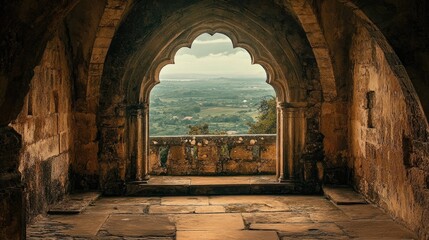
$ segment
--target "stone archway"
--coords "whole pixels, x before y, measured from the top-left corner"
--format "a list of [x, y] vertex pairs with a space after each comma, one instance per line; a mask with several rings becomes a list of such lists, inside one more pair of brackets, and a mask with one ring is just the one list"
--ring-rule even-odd
[[266, 72], [267, 76], [266, 82], [272, 86], [276, 93], [278, 122], [277, 131], [278, 137], [276, 149], [277, 153], [276, 170], [276, 177], [282, 182], [286, 181], [293, 182], [295, 179], [295, 163], [297, 156], [304, 146], [306, 125], [305, 121], [304, 110], [306, 106], [306, 102], [292, 102], [286, 99], [291, 96], [287, 90], [289, 86], [285, 86], [286, 81], [282, 81], [284, 74], [274, 59], [263, 45], [256, 42], [252, 42], [252, 37], [246, 36], [247, 33], [236, 31], [231, 26], [220, 23], [214, 20], [201, 24], [197, 27], [190, 29], [172, 41], [158, 57], [150, 68], [147, 75], [146, 81], [142, 82], [138, 104], [129, 106], [128, 124], [130, 133], [129, 146], [129, 153], [136, 153], [135, 169], [135, 180], [138, 182], [146, 182], [149, 178], [149, 101], [150, 91], [160, 82], [159, 77], [159, 73], [164, 66], [170, 63], [174, 63], [174, 57], [179, 49], [184, 46], [190, 47], [195, 38], [204, 33], [208, 33], [212, 35], [216, 33], [220, 33], [229, 37], [233, 43], [233, 47], [241, 47], [245, 49], [250, 53], [253, 63], [262, 65]]
[[[292, 16], [280, 9], [276, 13], [279, 18], [284, 18], [277, 27], [268, 25], [259, 17], [249, 13], [249, 9], [233, 11], [225, 5], [211, 1], [202, 1], [196, 4], [184, 3], [176, 9], [161, 11], [166, 16], [153, 16], [156, 20], [151, 29], [135, 28], [141, 20], [140, 16], [148, 6], [137, 4], [131, 9], [127, 18], [114, 39], [107, 58], [102, 81], [99, 118], [99, 128], [101, 132], [100, 151], [101, 180], [103, 188], [112, 189], [120, 187], [124, 182], [137, 181], [144, 181], [148, 179], [148, 168], [146, 159], [148, 155], [148, 97], [151, 89], [159, 82], [158, 75], [163, 66], [173, 62], [173, 58], [177, 50], [184, 46], [190, 46], [193, 40], [202, 33], [222, 33], [231, 38], [234, 47], [242, 47], [250, 53], [253, 62], [261, 65], [267, 71], [267, 83], [272, 85], [277, 95], [278, 111], [278, 129], [277, 156], [279, 160], [277, 174], [280, 181], [289, 181], [298, 183], [309, 182], [318, 182], [315, 172], [317, 159], [311, 163], [304, 163], [301, 159], [306, 147], [307, 131], [318, 132], [317, 118], [320, 110], [321, 92], [318, 72], [312, 49], [306, 38], [304, 31]], [[274, 37], [269, 33], [288, 26], [296, 31], [288, 33], [299, 40], [290, 41], [283, 37]], [[179, 12], [187, 10], [187, 17], [169, 12]], [[258, 8], [257, 4], [249, 3], [252, 11]], [[316, 145], [321, 146], [323, 141], [319, 139]], [[317, 90], [320, 94], [308, 94]], [[308, 118], [312, 123], [308, 125]]]

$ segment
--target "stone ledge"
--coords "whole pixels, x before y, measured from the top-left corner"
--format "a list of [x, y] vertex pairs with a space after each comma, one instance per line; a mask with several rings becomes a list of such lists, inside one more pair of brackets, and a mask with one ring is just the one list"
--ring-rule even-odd
[[171, 136], [155, 136], [150, 138], [150, 150], [149, 155], [151, 171], [150, 175], [178, 175], [176, 176], [191, 175], [205, 176], [212, 175], [254, 175], [275, 174], [276, 160], [276, 134], [253, 134], [251, 135], [193, 135]]
[[88, 192], [86, 193], [72, 194], [68, 196], [62, 201], [56, 204], [49, 209], [48, 214], [54, 215], [64, 214], [62, 215], [71, 214], [78, 214], [82, 212], [88, 206], [97, 199], [100, 195], [100, 193], [96, 192]]

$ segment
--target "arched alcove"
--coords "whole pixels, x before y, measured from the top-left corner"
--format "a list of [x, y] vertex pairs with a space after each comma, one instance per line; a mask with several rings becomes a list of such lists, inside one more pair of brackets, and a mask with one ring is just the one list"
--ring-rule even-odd
[[[166, 175], [172, 176], [211, 175], [219, 176], [242, 175], [252, 176], [263, 175], [272, 175], [276, 173], [276, 106], [274, 89], [266, 83], [267, 73], [260, 65], [251, 64], [250, 54], [243, 48], [233, 48], [231, 40], [226, 36], [218, 33], [213, 35], [205, 33], [198, 36], [193, 42], [191, 48], [182, 47], [176, 54], [174, 58], [175, 63], [167, 65], [160, 71], [159, 82], [150, 92], [149, 113], [149, 127], [150, 141], [145, 144], [149, 145], [149, 172], [151, 176]], [[271, 122], [264, 121], [266, 128], [254, 128], [250, 123], [256, 124], [256, 115], [260, 115], [259, 106], [264, 103], [270, 106], [268, 110]]]
[[[101, 89], [99, 123], [101, 135], [100, 148], [100, 163], [102, 170], [102, 184], [112, 184], [111, 179], [128, 182], [145, 182], [148, 178], [148, 112], [150, 91], [159, 81], [160, 70], [166, 65], [174, 63], [174, 55], [181, 47], [190, 47], [195, 38], [203, 33], [215, 34], [220, 33], [230, 37], [234, 47], [241, 47], [248, 51], [254, 64], [260, 64], [267, 73], [267, 82], [274, 88], [277, 98], [277, 120], [278, 126], [277, 157], [278, 161], [277, 174], [279, 181], [288, 181], [296, 183], [310, 182], [315, 186], [318, 181], [315, 174], [316, 162], [322, 159], [311, 159], [306, 165], [300, 159], [306, 145], [307, 130], [318, 134], [318, 116], [321, 105], [314, 105], [321, 101], [320, 94], [307, 95], [313, 91], [320, 91], [317, 70], [310, 46], [296, 20], [279, 9], [278, 17], [285, 18], [278, 27], [294, 26], [300, 31], [287, 33], [297, 39], [290, 41], [285, 37], [272, 37], [269, 31], [276, 31], [274, 26], [266, 25], [261, 18], [246, 11], [236, 12], [225, 6], [211, 1], [203, 1], [196, 4], [181, 3], [184, 11], [191, 14], [186, 15], [174, 14], [159, 18], [150, 29], [136, 28], [147, 6], [136, 4], [113, 40], [105, 65]], [[317, 138], [314, 144], [322, 146], [321, 138]], [[252, 10], [259, 7], [250, 3]], [[170, 13], [167, 8], [162, 14]], [[309, 169], [304, 174], [304, 166]], [[309, 118], [311, 123], [307, 124]]]

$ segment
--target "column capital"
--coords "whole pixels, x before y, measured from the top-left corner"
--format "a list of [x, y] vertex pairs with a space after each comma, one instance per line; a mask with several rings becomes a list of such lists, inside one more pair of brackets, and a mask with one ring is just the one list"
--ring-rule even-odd
[[278, 102], [277, 105], [278, 108], [282, 110], [297, 110], [306, 108], [308, 105], [308, 103], [306, 102]]

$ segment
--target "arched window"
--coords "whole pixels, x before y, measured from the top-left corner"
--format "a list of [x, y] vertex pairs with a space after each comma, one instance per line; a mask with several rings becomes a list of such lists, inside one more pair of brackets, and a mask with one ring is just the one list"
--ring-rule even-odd
[[[173, 64], [167, 65], [161, 70], [159, 79], [160, 83], [153, 88], [150, 93], [149, 115], [150, 151], [150, 175], [168, 174], [175, 175], [241, 175], [276, 174], [276, 142], [277, 118], [275, 94], [273, 87], [266, 83], [267, 74], [261, 65], [253, 64], [250, 54], [242, 48], [234, 48], [230, 39], [225, 35], [217, 33], [212, 36], [208, 34], [202, 34], [193, 41], [191, 48], [182, 48], [176, 53]], [[268, 135], [255, 135], [255, 133]]]

